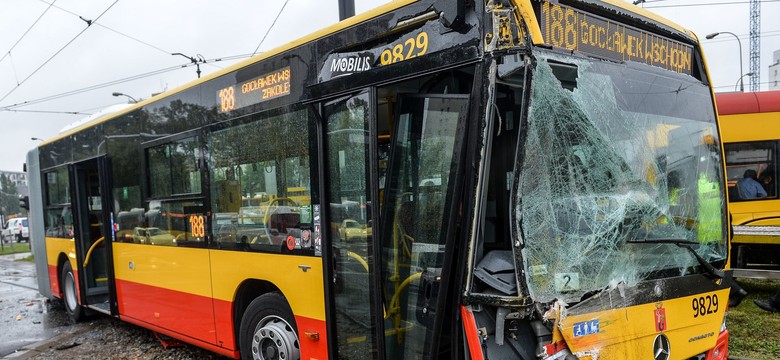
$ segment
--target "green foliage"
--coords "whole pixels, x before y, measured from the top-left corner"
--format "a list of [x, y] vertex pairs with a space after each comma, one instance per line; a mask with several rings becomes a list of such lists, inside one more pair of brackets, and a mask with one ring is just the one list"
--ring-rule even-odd
[[0, 249], [0, 255], [12, 254], [16, 253], [29, 252], [31, 251], [30, 245], [27, 243], [4, 243]]
[[730, 310], [727, 319], [727, 327], [730, 333], [729, 346], [729, 356], [749, 358], [759, 360], [780, 359], [780, 313], [769, 313], [759, 308], [753, 303], [753, 299], [765, 299], [774, 295], [776, 291], [780, 290], [780, 281], [762, 280], [746, 280], [738, 280], [741, 285], [749, 294], [740, 305]]
[[20, 209], [18, 201], [18, 196], [16, 186], [6, 175], [0, 175], [0, 212], [5, 215], [16, 214], [20, 212]]

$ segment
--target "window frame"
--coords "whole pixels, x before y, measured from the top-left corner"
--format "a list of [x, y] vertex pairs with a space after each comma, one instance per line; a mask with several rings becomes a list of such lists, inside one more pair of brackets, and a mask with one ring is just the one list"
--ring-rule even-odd
[[[777, 182], [778, 176], [778, 150], [780, 147], [777, 140], [755, 140], [751, 141], [746, 141], [723, 143], [724, 153], [724, 159], [726, 175], [727, 194], [729, 202], [742, 202], [759, 201], [774, 200], [778, 199], [778, 186]], [[762, 198], [748, 199], [743, 199], [739, 198], [738, 191], [735, 184], [732, 189], [729, 185], [730, 179], [729, 167], [744, 165], [751, 165], [754, 164], [763, 164], [767, 165], [762, 172], [762, 173], [768, 169], [771, 171], [772, 181], [770, 189], [765, 187], [768, 196]], [[771, 150], [767, 153], [771, 156], [766, 162], [740, 162], [730, 161], [728, 154], [730, 146], [739, 146], [741, 145], [752, 145], [757, 148], [767, 148]], [[742, 178], [742, 174], [737, 174], [739, 177], [737, 181]], [[764, 147], [758, 147], [758, 145], [767, 145]], [[762, 174], [757, 174], [760, 180]], [[732, 191], [736, 193], [732, 195]]]

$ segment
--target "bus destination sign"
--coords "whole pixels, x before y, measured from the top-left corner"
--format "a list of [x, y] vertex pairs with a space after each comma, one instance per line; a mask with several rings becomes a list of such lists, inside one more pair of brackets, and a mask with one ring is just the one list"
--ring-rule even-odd
[[541, 28], [545, 41], [554, 46], [581, 52], [600, 57], [618, 61], [635, 61], [686, 74], [692, 74], [692, 67], [693, 47], [689, 45], [636, 28], [622, 24], [566, 6], [544, 2], [542, 6]]
[[222, 113], [245, 107], [290, 94], [291, 86], [290, 80], [291, 76], [290, 66], [268, 73], [238, 84], [229, 86], [218, 90], [216, 96], [219, 112]]

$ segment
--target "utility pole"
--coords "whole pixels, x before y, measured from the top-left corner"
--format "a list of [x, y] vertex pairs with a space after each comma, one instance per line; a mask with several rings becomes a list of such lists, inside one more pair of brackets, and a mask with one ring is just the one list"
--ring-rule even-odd
[[354, 0], [338, 0], [339, 10], [339, 20], [341, 21], [346, 19], [355, 15], [355, 9]]
[[760, 0], [750, 0], [750, 73], [753, 73], [750, 77], [750, 87], [751, 91], [755, 92], [760, 90], [760, 13], [761, 9]]

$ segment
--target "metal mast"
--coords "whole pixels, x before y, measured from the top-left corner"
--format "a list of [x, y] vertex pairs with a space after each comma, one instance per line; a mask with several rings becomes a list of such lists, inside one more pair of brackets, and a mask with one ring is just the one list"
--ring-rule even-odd
[[759, 91], [760, 85], [760, 8], [760, 0], [750, 0], [750, 71], [752, 74], [750, 77], [750, 87], [751, 91]]

